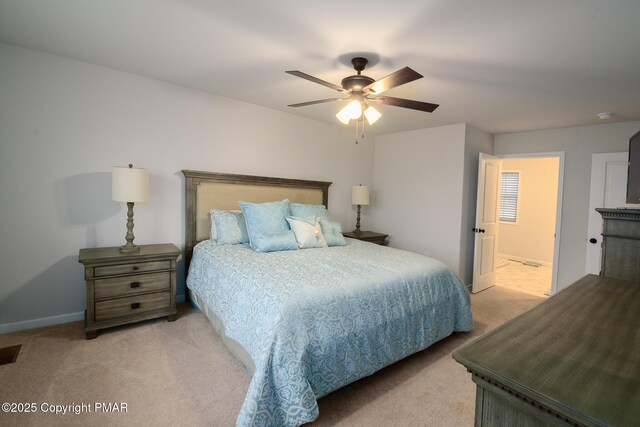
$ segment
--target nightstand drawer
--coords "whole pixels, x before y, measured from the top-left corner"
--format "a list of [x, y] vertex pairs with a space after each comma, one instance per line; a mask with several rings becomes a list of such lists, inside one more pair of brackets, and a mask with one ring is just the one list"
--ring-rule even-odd
[[101, 279], [95, 280], [94, 289], [95, 300], [115, 297], [131, 295], [144, 292], [152, 291], [169, 290], [171, 282], [171, 272], [161, 272], [159, 273], [153, 273]]
[[153, 262], [145, 262], [126, 264], [115, 265], [99, 267], [95, 267], [94, 276], [97, 277], [101, 277], [114, 275], [127, 274], [149, 271], [162, 270], [171, 268], [171, 261], [155, 261]]
[[169, 291], [149, 294], [109, 300], [101, 301], [95, 303], [95, 317], [96, 321], [101, 321], [128, 315], [137, 314], [153, 310], [165, 308], [169, 308], [171, 299]]

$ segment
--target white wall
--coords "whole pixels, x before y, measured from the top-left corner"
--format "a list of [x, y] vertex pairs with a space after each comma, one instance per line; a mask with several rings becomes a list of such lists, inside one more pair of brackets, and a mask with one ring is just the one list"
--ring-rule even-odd
[[586, 252], [591, 159], [593, 153], [628, 151], [628, 138], [640, 129], [640, 122], [629, 122], [508, 134], [496, 135], [494, 141], [495, 154], [516, 154], [565, 151], [565, 159], [562, 222], [558, 271], [558, 290], [564, 288], [583, 276]]
[[[85, 292], [82, 266], [76, 262], [79, 248], [124, 244], [126, 208], [111, 201], [110, 166], [130, 163], [150, 169], [150, 202], [135, 206], [135, 234], [137, 244], [171, 242], [182, 248], [184, 240], [184, 180], [179, 170], [187, 169], [331, 181], [329, 210], [348, 230], [354, 226], [355, 214], [350, 202], [350, 188], [354, 184], [372, 185], [373, 138], [369, 137], [355, 146], [351, 129], [322, 123], [175, 85], [30, 50], [0, 44], [0, 197], [2, 201], [0, 224], [2, 285], [0, 289], [0, 332], [79, 318], [85, 307]], [[184, 271], [180, 271], [179, 293], [183, 293]], [[369, 223], [368, 212], [363, 213], [363, 224]]]
[[502, 162], [502, 172], [519, 172], [517, 223], [502, 222], [499, 225], [498, 252], [504, 255], [549, 264], [553, 263], [554, 242], [559, 164], [559, 158], [504, 158]]
[[372, 222], [364, 228], [389, 234], [389, 246], [429, 255], [446, 263], [457, 275], [460, 271], [460, 242], [462, 215], [461, 197], [463, 182], [465, 123], [377, 136], [375, 142], [374, 168], [375, 172], [371, 200]]

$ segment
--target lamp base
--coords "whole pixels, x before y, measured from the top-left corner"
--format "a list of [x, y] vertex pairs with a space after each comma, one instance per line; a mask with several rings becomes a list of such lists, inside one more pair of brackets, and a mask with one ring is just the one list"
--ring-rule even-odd
[[139, 252], [140, 250], [140, 246], [132, 244], [130, 246], [129, 241], [128, 243], [120, 247], [119, 248], [120, 253], [132, 253]]
[[356, 227], [353, 231], [354, 234], [360, 234], [361, 231], [360, 228], [361, 205], [357, 205], [357, 214]]
[[126, 244], [120, 247], [119, 249], [121, 253], [132, 253], [140, 251], [140, 246], [134, 244], [133, 242], [135, 238], [133, 231], [134, 224], [133, 220], [134, 216], [134, 210], [133, 212], [134, 202], [127, 202], [128, 209], [127, 214], [127, 231], [125, 239], [126, 239]]

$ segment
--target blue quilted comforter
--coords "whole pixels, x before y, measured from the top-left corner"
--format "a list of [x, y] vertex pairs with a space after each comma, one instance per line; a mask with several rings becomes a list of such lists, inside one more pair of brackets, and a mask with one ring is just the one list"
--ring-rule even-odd
[[206, 240], [195, 247], [186, 283], [224, 323], [226, 334], [241, 344], [253, 359], [256, 369], [237, 422], [237, 426], [296, 426], [316, 419], [319, 413], [316, 399], [425, 348], [455, 331], [469, 331], [472, 327], [469, 295], [464, 285], [442, 262], [420, 255], [347, 238], [347, 246], [281, 252], [257, 253], [245, 245], [218, 245]]

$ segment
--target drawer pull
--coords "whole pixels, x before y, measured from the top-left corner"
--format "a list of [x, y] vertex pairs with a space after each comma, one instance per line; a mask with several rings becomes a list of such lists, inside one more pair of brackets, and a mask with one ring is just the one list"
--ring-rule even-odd
[[133, 266], [132, 269], [134, 271], [136, 271], [140, 268], [137, 266]]
[[139, 303], [132, 303], [131, 305], [131, 309], [136, 309], [140, 308], [141, 304]]
[[130, 284], [130, 288], [139, 288], [140, 286], [140, 282], [138, 281], [134, 282], [131, 282]]

